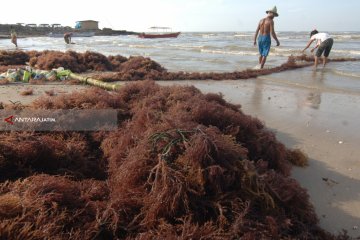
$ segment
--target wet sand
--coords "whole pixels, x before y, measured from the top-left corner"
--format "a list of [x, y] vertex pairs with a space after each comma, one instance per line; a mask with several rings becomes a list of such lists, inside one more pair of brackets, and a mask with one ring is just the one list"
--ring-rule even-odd
[[[21, 103], [23, 105], [28, 105], [36, 99], [42, 96], [46, 96], [45, 91], [53, 91], [55, 95], [74, 92], [75, 91], [82, 91], [80, 90], [90, 87], [86, 85], [66, 85], [59, 83], [50, 83], [39, 85], [35, 85], [20, 83], [16, 83], [14, 84], [0, 85], [0, 103], [7, 104]], [[26, 96], [22, 96], [21, 93], [22, 92], [29, 89], [32, 89], [34, 94]]]
[[[224, 94], [225, 99], [233, 103], [240, 104], [245, 113], [259, 118], [270, 128], [285, 145], [291, 148], [299, 148], [309, 155], [310, 161], [310, 166], [304, 169], [300, 168], [294, 168], [293, 175], [308, 191], [321, 222], [321, 226], [332, 233], [336, 233], [344, 229], [352, 236], [360, 236], [360, 164], [359, 160], [360, 152], [359, 146], [360, 142], [360, 91], [355, 88], [338, 84], [359, 80], [346, 77], [339, 79], [329, 77], [326, 70], [314, 73], [308, 68], [300, 70], [281, 73], [260, 78], [242, 81], [170, 81], [157, 82], [162, 85], [178, 84], [183, 85], [194, 85], [205, 93], [211, 92]], [[23, 104], [28, 104], [40, 96], [45, 94], [45, 90], [54, 90], [57, 94], [75, 91], [87, 88], [87, 86], [61, 85], [27, 85], [22, 84], [0, 86], [0, 102], [6, 103], [19, 101]], [[34, 90], [34, 95], [21, 97], [20, 92], [30, 87]]]

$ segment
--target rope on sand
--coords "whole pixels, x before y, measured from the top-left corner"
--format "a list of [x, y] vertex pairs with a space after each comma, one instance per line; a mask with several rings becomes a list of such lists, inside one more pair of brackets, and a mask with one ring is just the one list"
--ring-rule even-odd
[[120, 89], [121, 85], [117, 84], [113, 84], [101, 81], [102, 80], [95, 79], [90, 77], [82, 76], [73, 73], [69, 73], [69, 78], [80, 81], [81, 82], [90, 85], [102, 88], [103, 89], [111, 91], [115, 91], [119, 89]]

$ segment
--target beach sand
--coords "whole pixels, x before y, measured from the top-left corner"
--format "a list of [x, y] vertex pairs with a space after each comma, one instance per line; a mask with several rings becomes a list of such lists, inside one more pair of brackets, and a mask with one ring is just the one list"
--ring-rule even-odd
[[[20, 103], [23, 105], [28, 105], [36, 99], [42, 96], [46, 96], [46, 91], [53, 91], [55, 95], [70, 93], [76, 91], [82, 91], [80, 90], [90, 87], [86, 85], [66, 85], [59, 83], [48, 83], [40, 85], [34, 85], [22, 83], [16, 83], [14, 84], [0, 85], [0, 102], [4, 104], [11, 104]], [[20, 94], [29, 89], [33, 89], [33, 95], [23, 96]]]
[[[350, 236], [360, 236], [360, 164], [359, 160], [360, 152], [359, 144], [360, 140], [360, 92], [353, 88], [339, 87], [338, 84], [345, 84], [353, 79], [344, 77], [340, 80], [328, 77], [325, 69], [314, 73], [309, 67], [301, 70], [285, 72], [260, 78], [241, 81], [159, 81], [159, 85], [193, 85], [205, 93], [211, 92], [223, 94], [225, 99], [236, 104], [241, 104], [244, 113], [257, 117], [266, 124], [287, 147], [301, 149], [310, 157], [308, 168], [294, 168], [292, 176], [299, 181], [304, 188], [308, 189], [311, 201], [314, 205], [322, 227], [332, 233], [337, 233], [343, 229], [347, 230]], [[61, 85], [35, 85], [17, 84], [0, 86], [0, 102], [7, 103], [20, 101], [25, 106], [52, 88], [57, 94], [67, 93], [84, 89], [89, 86]], [[34, 94], [30, 96], [21, 96], [20, 92], [30, 87], [34, 90]]]

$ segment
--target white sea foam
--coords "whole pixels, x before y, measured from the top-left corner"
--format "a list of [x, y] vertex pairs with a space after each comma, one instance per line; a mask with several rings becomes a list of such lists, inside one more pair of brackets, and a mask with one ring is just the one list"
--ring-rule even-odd
[[350, 72], [338, 70], [333, 70], [332, 72], [336, 74], [336, 75], [350, 77], [356, 78], [360, 79], [360, 73]]
[[345, 50], [337, 49], [333, 49], [332, 51], [333, 53], [337, 53], [347, 55], [360, 55], [360, 50]]
[[131, 48], [146, 48], [144, 49], [158, 48], [157, 46], [149, 45], [143, 45], [137, 44], [139, 45], [131, 44], [128, 46]]
[[254, 56], [258, 55], [258, 53], [254, 51], [229, 51], [219, 50], [215, 50], [201, 49], [201, 52], [206, 53], [218, 54], [229, 55], [235, 55], [250, 56]]
[[232, 36], [235, 37], [244, 38], [249, 37], [253, 37], [253, 34], [236, 34]]

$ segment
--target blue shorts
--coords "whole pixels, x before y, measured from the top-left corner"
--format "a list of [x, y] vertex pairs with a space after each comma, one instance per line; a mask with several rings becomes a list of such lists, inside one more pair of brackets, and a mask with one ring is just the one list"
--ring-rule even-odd
[[267, 57], [269, 53], [271, 45], [271, 39], [270, 35], [259, 35], [258, 39], [258, 43], [259, 51], [261, 56]]

